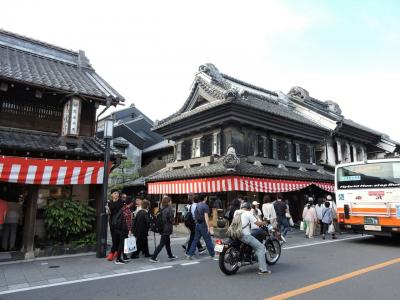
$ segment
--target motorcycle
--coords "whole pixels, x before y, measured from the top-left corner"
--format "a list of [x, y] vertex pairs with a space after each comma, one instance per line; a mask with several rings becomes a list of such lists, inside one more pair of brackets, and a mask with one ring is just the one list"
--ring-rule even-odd
[[[257, 257], [252, 247], [238, 240], [228, 239], [224, 241], [220, 240], [216, 240], [215, 250], [219, 255], [219, 267], [224, 274], [229, 275], [233, 275], [238, 271], [240, 267], [247, 265], [251, 265], [257, 262]], [[268, 225], [259, 228], [264, 232], [256, 237], [259, 241], [265, 245], [266, 251], [265, 257], [268, 265], [273, 265], [277, 263], [281, 255], [281, 242], [276, 238], [277, 232], [272, 225]]]

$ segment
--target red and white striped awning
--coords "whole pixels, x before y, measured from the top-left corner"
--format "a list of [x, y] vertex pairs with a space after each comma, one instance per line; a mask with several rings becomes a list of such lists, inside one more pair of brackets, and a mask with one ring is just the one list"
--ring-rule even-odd
[[148, 194], [177, 194], [200, 193], [210, 193], [230, 191], [244, 191], [251, 192], [274, 193], [280, 193], [294, 191], [303, 189], [313, 184], [329, 192], [334, 192], [334, 183], [283, 180], [277, 179], [258, 178], [235, 176], [226, 176], [224, 177], [198, 179], [193, 179], [172, 181], [148, 183]]
[[57, 160], [14, 157], [0, 156], [0, 181], [15, 183], [26, 184], [53, 185], [97, 184], [103, 184], [104, 168], [104, 161], [86, 161], [64, 160]]

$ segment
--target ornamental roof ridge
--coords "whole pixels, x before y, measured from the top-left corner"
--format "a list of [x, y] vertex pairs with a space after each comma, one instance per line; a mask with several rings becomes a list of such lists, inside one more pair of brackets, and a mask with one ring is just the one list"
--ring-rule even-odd
[[226, 79], [234, 82], [247, 87], [260, 91], [264, 93], [270, 94], [270, 95], [278, 97], [278, 95], [277, 93], [266, 89], [249, 83], [238, 79], [229, 75], [221, 73], [224, 78]]
[[78, 52], [70, 49], [65, 48], [36, 39], [23, 35], [22, 35], [9, 31], [0, 28], [0, 34], [2, 35], [6, 35], [12, 37], [32, 43], [56, 50], [66, 52], [70, 54], [78, 55]]

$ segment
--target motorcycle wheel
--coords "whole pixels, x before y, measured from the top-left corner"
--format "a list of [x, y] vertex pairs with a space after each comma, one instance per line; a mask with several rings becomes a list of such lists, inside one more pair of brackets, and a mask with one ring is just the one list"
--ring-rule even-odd
[[265, 242], [266, 252], [266, 261], [268, 265], [273, 265], [277, 263], [281, 255], [281, 247], [280, 242], [276, 239], [269, 239]]
[[228, 275], [232, 275], [236, 273], [239, 269], [240, 255], [239, 251], [235, 248], [234, 247], [230, 247], [225, 251], [219, 254], [219, 265], [220, 269], [224, 274]]

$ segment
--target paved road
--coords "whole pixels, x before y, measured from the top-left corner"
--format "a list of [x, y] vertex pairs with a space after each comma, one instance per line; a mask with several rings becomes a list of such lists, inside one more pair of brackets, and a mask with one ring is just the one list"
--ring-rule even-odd
[[[256, 265], [241, 269], [235, 276], [225, 276], [218, 269], [217, 261], [206, 259], [187, 265], [183, 262], [155, 271], [151, 269], [144, 272], [122, 276], [20, 292], [0, 296], [0, 299], [38, 299], [42, 300], [51, 299], [153, 299], [189, 299], [193, 300], [202, 299], [263, 299], [301, 288], [361, 269], [400, 257], [399, 250], [400, 242], [396, 240], [371, 238], [356, 240], [350, 240], [304, 247], [298, 247], [285, 250], [281, 259], [276, 266], [271, 267], [273, 274], [269, 276], [260, 276], [256, 274], [257, 270]], [[367, 272], [361, 275], [295, 296], [294, 299], [398, 299], [398, 280], [400, 273], [400, 262], [391, 265]], [[158, 268], [157, 264], [148, 268]]]

